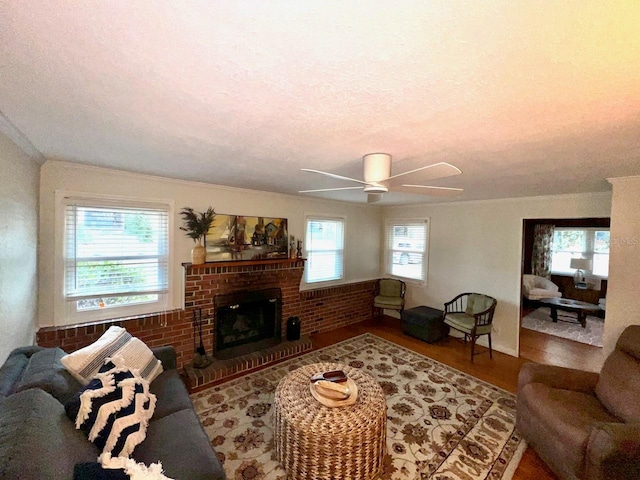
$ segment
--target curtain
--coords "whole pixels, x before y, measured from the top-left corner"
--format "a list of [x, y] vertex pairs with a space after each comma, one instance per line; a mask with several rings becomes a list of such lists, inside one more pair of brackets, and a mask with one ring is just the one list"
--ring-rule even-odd
[[550, 278], [551, 272], [551, 265], [552, 251], [554, 232], [554, 225], [550, 224], [537, 224], [534, 228], [534, 239], [532, 255], [532, 274], [546, 278]]

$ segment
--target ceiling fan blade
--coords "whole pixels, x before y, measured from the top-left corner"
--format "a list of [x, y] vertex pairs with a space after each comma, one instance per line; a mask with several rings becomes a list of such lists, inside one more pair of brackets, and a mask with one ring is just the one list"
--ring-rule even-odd
[[359, 187], [348, 187], [332, 188], [320, 189], [306, 190], [300, 191], [297, 193], [304, 193], [325, 192], [331, 191], [350, 190], [362, 190], [362, 187], [357, 186]]
[[366, 184], [366, 182], [361, 180], [356, 179], [335, 174], [330, 173], [322, 171], [310, 169], [304, 169], [304, 168], [300, 170], [304, 171], [324, 175], [333, 178], [337, 179], [350, 181], [355, 182], [362, 184]]
[[442, 187], [419, 185], [410, 185], [406, 184], [401, 186], [392, 188], [394, 191], [398, 191], [429, 196], [453, 196], [461, 194], [464, 190], [461, 188], [446, 187]]
[[368, 194], [367, 198], [367, 202], [370, 203], [375, 203], [381, 200], [382, 198], [382, 194]]
[[463, 172], [458, 168], [445, 162], [440, 162], [438, 163], [422, 167], [398, 174], [392, 176], [384, 180], [388, 181], [392, 185], [397, 185], [407, 181], [404, 179], [399, 178], [412, 174], [412, 179], [416, 182], [423, 182], [458, 175]]

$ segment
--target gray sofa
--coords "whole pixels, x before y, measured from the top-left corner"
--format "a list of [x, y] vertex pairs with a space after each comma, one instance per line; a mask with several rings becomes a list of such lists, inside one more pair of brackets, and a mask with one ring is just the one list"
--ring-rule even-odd
[[[73, 423], [65, 414], [64, 406], [82, 387], [65, 369], [59, 360], [66, 353], [58, 348], [45, 348], [34, 346], [15, 349], [0, 369], [0, 479], [55, 479], [73, 480], [74, 466], [80, 463], [95, 462], [100, 452]], [[132, 456], [136, 461], [148, 464], [161, 461], [166, 476], [179, 480], [224, 480], [225, 475], [217, 456], [193, 409], [193, 405], [176, 369], [176, 356], [172, 347], [161, 347], [152, 351], [162, 361], [164, 372], [152, 382], [150, 389], [157, 397], [157, 404], [144, 441], [136, 447]]]

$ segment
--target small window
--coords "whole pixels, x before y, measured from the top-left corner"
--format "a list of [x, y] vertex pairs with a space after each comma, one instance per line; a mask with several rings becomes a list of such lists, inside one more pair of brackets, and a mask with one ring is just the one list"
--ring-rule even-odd
[[307, 217], [306, 226], [306, 243], [305, 247], [307, 259], [305, 273], [307, 283], [311, 283], [343, 279], [344, 227], [344, 219], [340, 218], [312, 217]]
[[138, 205], [102, 200], [75, 199], [69, 196], [63, 200], [64, 215], [63, 246], [63, 295], [66, 306], [65, 310], [67, 317], [89, 321], [101, 318], [114, 318], [118, 316], [153, 312], [165, 309], [169, 286], [169, 205]]
[[386, 241], [385, 256], [386, 274], [398, 277], [420, 281], [426, 281], [428, 219], [420, 220], [390, 220], [386, 222]]

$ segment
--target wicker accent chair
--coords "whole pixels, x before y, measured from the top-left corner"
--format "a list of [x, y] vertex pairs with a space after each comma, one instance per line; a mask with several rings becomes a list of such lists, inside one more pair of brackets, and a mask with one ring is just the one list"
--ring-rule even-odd
[[475, 352], [475, 345], [478, 338], [482, 335], [488, 335], [489, 351], [490, 358], [492, 358], [492, 347], [491, 338], [492, 322], [497, 302], [496, 299], [487, 295], [475, 293], [464, 293], [459, 295], [452, 300], [444, 304], [444, 323], [450, 327], [463, 333], [465, 344], [469, 338], [471, 341], [471, 362], [473, 363]]
[[406, 284], [402, 280], [387, 278], [379, 279], [376, 283], [373, 306], [373, 316], [381, 316], [384, 309], [390, 309], [399, 311], [401, 314], [404, 309], [405, 303]]

